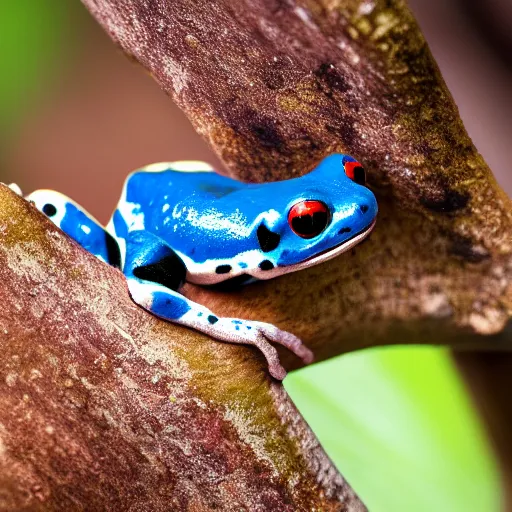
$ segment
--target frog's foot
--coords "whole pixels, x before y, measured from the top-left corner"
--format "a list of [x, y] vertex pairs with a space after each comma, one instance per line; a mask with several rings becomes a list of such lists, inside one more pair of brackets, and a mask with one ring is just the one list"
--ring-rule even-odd
[[16, 183], [12, 183], [8, 185], [8, 189], [9, 188], [18, 195], [20, 196], [24, 196], [23, 195], [21, 188]]
[[269, 371], [273, 377], [282, 381], [286, 375], [286, 371], [280, 363], [278, 353], [271, 342], [284, 346], [300, 358], [307, 364], [313, 362], [313, 354], [302, 342], [298, 337], [271, 324], [257, 321], [242, 320], [234, 318], [218, 317], [210, 313], [206, 317], [207, 322], [204, 322], [204, 314], [200, 305], [200, 310], [192, 309], [178, 322], [194, 328], [209, 335], [213, 338], [231, 343], [253, 345], [261, 351], [267, 360]]

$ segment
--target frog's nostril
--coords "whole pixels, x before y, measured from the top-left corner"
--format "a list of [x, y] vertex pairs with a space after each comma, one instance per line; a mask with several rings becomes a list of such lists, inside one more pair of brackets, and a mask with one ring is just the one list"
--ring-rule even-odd
[[364, 214], [369, 210], [369, 206], [367, 205], [361, 205], [360, 208], [361, 212]]

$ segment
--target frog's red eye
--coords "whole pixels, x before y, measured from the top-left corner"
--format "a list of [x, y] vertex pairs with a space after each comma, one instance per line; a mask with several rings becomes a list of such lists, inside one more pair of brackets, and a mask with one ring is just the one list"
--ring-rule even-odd
[[323, 202], [315, 200], [307, 200], [296, 203], [290, 210], [288, 217], [289, 224], [294, 233], [303, 238], [309, 239], [317, 236], [326, 228], [330, 221], [330, 212], [328, 208]]
[[345, 174], [353, 181], [358, 184], [364, 186], [366, 183], [366, 177], [364, 169], [359, 162], [355, 161], [345, 161], [344, 166]]

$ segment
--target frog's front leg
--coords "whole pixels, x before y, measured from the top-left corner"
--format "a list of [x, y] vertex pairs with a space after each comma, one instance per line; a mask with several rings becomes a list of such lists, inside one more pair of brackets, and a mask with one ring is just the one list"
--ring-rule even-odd
[[152, 313], [162, 318], [200, 331], [216, 339], [232, 343], [253, 345], [259, 348], [266, 358], [271, 375], [280, 381], [286, 376], [286, 372], [280, 363], [277, 351], [269, 342], [278, 343], [288, 348], [308, 364], [313, 358], [312, 352], [295, 336], [268, 323], [231, 318], [219, 317], [203, 306], [185, 298], [177, 291], [183, 284], [186, 274], [186, 269], [182, 261], [170, 247], [161, 239], [147, 231], [136, 231], [128, 234], [126, 242], [126, 256], [123, 271], [126, 277], [131, 296], [135, 302]]

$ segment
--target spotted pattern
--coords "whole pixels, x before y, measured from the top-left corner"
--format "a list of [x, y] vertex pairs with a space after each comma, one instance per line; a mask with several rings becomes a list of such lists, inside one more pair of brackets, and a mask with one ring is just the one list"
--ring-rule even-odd
[[259, 265], [259, 267], [260, 269], [265, 271], [270, 270], [274, 268], [274, 264], [269, 260], [263, 260]]
[[52, 216], [56, 215], [57, 211], [56, 207], [52, 204], [51, 203], [47, 203], [43, 206], [43, 210], [42, 208], [43, 213], [49, 217], [54, 217]]

